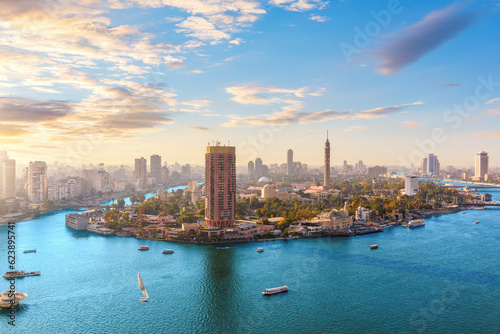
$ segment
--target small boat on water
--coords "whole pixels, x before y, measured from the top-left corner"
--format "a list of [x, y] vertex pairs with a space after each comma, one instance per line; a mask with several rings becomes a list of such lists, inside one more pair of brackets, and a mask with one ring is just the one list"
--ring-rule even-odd
[[260, 252], [264, 252], [264, 249], [263, 248], [259, 248], [255, 251]]
[[464, 210], [463, 214], [467, 213], [465, 212]]
[[140, 250], [142, 251], [143, 250], [149, 250], [149, 247], [147, 246], [141, 246], [137, 249]]
[[229, 249], [232, 247], [217, 247], [217, 249], [222, 250]]
[[143, 282], [141, 277], [139, 273], [138, 274], [138, 281], [139, 287], [142, 292], [144, 295], [144, 297], [140, 297], [139, 300], [139, 301], [144, 302], [148, 302], [149, 297], [146, 289]]
[[14, 291], [4, 291], [0, 296], [0, 308], [10, 308], [12, 305], [17, 306], [19, 303], [19, 301], [23, 300], [28, 297], [28, 294]]
[[474, 223], [479, 224], [481, 222], [478, 220]]
[[171, 249], [165, 249], [161, 252], [164, 254], [172, 254], [175, 252]]
[[261, 293], [264, 295], [271, 295], [280, 293], [289, 291], [288, 290], [288, 286], [281, 286], [283, 287], [278, 287], [274, 288], [266, 289]]
[[375, 245], [371, 245], [370, 248], [371, 249], [377, 249], [378, 248], [378, 244], [373, 244]]
[[413, 228], [423, 226], [425, 225], [425, 221], [422, 219], [415, 219], [410, 221], [407, 226], [410, 228]]
[[7, 279], [10, 278], [21, 277], [32, 276], [36, 276], [41, 275], [41, 273], [40, 271], [36, 272], [29, 272], [27, 273], [23, 270], [19, 270], [21, 271], [7, 271], [3, 277]]
[[32, 250], [24, 250], [23, 253], [36, 253], [36, 248]]

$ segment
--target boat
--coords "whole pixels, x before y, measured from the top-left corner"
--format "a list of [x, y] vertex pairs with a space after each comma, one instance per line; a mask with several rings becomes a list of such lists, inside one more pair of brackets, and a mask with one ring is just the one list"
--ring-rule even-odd
[[143, 282], [141, 277], [139, 273], [138, 274], [138, 281], [139, 287], [142, 292], [144, 295], [144, 297], [140, 297], [139, 300], [139, 301], [144, 302], [148, 302], [149, 297], [146, 289]]
[[425, 225], [425, 221], [422, 219], [418, 219], [414, 220], [411, 220], [408, 224], [407, 226], [410, 228], [413, 228], [423, 226]]
[[265, 250], [263, 248], [259, 248], [255, 251], [259, 252], [263, 252]]
[[222, 250], [229, 249], [232, 247], [217, 247], [217, 249]]
[[36, 248], [32, 250], [24, 250], [23, 253], [36, 253]]
[[11, 305], [17, 306], [19, 303], [19, 301], [23, 300], [28, 297], [28, 294], [7, 290], [9, 291], [4, 291], [0, 296], [0, 308], [9, 308], [13, 306]]
[[375, 245], [371, 245], [370, 248], [371, 249], [377, 249], [378, 248], [378, 244], [373, 244]]
[[9, 278], [21, 277], [32, 276], [37, 276], [41, 274], [41, 272], [40, 271], [36, 272], [29, 272], [27, 273], [23, 270], [19, 271], [7, 271], [3, 277], [8, 279]]
[[171, 254], [175, 252], [171, 249], [165, 249], [161, 252], [164, 254]]
[[281, 286], [283, 287], [278, 287], [274, 288], [266, 289], [261, 293], [264, 295], [271, 295], [280, 293], [289, 291], [288, 290], [288, 286]]
[[147, 246], [141, 246], [137, 249], [140, 250], [149, 250], [149, 247]]
[[465, 212], [464, 210], [463, 214], [467, 213]]
[[474, 223], [479, 224], [481, 222], [478, 220]]

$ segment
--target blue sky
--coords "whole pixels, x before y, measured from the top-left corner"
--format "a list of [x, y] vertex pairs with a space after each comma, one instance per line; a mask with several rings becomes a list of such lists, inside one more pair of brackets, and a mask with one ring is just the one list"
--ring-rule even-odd
[[74, 164], [103, 162], [108, 165], [131, 164], [136, 157], [160, 154], [168, 162], [203, 164], [204, 145], [215, 139], [236, 145], [239, 165], [261, 156], [265, 163], [284, 163], [288, 148], [294, 149], [295, 160], [314, 165], [322, 165], [322, 149], [328, 129], [333, 150], [332, 165], [362, 160], [367, 164], [419, 164], [420, 158], [429, 153], [439, 155], [442, 165], [472, 165], [476, 151], [489, 151], [491, 165], [499, 165], [500, 74], [498, 70], [499, 1], [423, 1], [221, 0], [137, 0], [32, 1], [5, 0], [0, 11], [0, 148], [22, 163], [32, 160], [59, 161]]

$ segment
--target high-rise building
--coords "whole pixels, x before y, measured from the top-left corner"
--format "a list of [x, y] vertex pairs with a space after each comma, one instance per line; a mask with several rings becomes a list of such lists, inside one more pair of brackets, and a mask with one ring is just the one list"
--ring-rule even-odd
[[191, 171], [190, 164], [186, 164], [181, 167], [181, 175], [184, 179], [189, 180], [191, 177]]
[[422, 161], [422, 167], [421, 165], [422, 175], [427, 175], [427, 166], [428, 168], [427, 158], [424, 158]]
[[287, 151], [287, 175], [293, 175], [294, 173], [293, 153], [293, 152], [292, 148]]
[[481, 151], [476, 154], [475, 163], [475, 177], [480, 179], [478, 180], [484, 180], [486, 175], [488, 174], [488, 168], [489, 160], [488, 153], [483, 151]]
[[161, 182], [161, 156], [155, 154], [150, 157], [150, 176], [155, 179], [156, 184]]
[[211, 227], [226, 228], [234, 225], [236, 194], [236, 164], [235, 147], [231, 146], [218, 146], [207, 146], [205, 157], [205, 214], [206, 224]]
[[255, 172], [254, 163], [253, 161], [249, 161], [248, 164], [248, 177], [251, 178], [253, 177]]
[[11, 199], [16, 197], [16, 186], [15, 182], [16, 178], [16, 169], [15, 160], [8, 157], [7, 152], [0, 151], [0, 200], [5, 199]]
[[387, 174], [387, 168], [384, 166], [377, 166], [379, 165], [372, 167], [368, 168], [368, 172], [367, 174], [368, 176], [377, 177], [380, 175], [384, 175]]
[[405, 194], [409, 196], [412, 196], [417, 194], [419, 190], [419, 179], [417, 176], [407, 175], [405, 177]]
[[140, 179], [142, 183], [141, 186], [145, 186], [146, 185], [147, 175], [147, 161], [144, 157], [140, 157], [142, 158], [135, 159], [135, 163], [134, 178], [139, 179]]
[[27, 181], [25, 185], [25, 189], [30, 201], [33, 203], [43, 203], [47, 199], [48, 193], [47, 168], [47, 163], [39, 161], [29, 163], [27, 174]]
[[323, 187], [325, 190], [329, 189], [330, 181], [330, 143], [328, 137], [328, 131], [327, 133], [327, 138], [325, 143], [324, 154], [324, 183]]
[[257, 179], [258, 179], [264, 175], [263, 172], [263, 162], [261, 158], [257, 158], [255, 161], [255, 175]]
[[425, 175], [435, 175], [435, 176], [439, 175], [440, 171], [440, 163], [438, 157], [433, 154], [429, 154], [428, 157], [423, 159], [422, 164], [422, 173]]

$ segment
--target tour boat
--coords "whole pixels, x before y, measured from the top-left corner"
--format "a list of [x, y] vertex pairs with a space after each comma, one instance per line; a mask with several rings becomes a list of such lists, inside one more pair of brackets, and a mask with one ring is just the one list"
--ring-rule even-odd
[[278, 287], [274, 288], [266, 289], [261, 293], [264, 295], [271, 295], [280, 293], [289, 291], [287, 286], [281, 286], [283, 287]]
[[263, 252], [265, 250], [263, 248], [259, 248], [255, 251], [259, 252]]
[[147, 246], [141, 246], [137, 249], [140, 250], [149, 250], [149, 247]]
[[413, 228], [423, 226], [425, 225], [425, 221], [421, 219], [415, 219], [417, 220], [412, 220], [408, 223], [408, 227], [411, 228]]
[[371, 245], [370, 248], [371, 249], [377, 249], [378, 248], [378, 244], [373, 244], [375, 245]]
[[175, 252], [171, 249], [165, 249], [161, 252], [164, 254], [171, 254]]
[[41, 272], [30, 272], [26, 273], [23, 269], [22, 271], [7, 271], [3, 277], [7, 279], [15, 277], [21, 277], [32, 276], [36, 276], [41, 274]]
[[138, 281], [139, 287], [142, 292], [144, 295], [144, 297], [140, 297], [139, 300], [139, 301], [144, 302], [148, 302], [149, 297], [146, 289], [143, 282], [141, 277], [139, 273], [138, 274]]
[[0, 294], [0, 308], [10, 308], [12, 305], [17, 306], [19, 303], [19, 301], [23, 300], [28, 297], [28, 294], [8, 290]]
[[23, 253], [36, 253], [36, 248], [32, 250], [24, 250]]
[[479, 224], [481, 222], [478, 220], [474, 223]]

